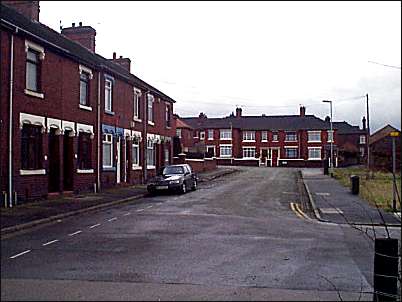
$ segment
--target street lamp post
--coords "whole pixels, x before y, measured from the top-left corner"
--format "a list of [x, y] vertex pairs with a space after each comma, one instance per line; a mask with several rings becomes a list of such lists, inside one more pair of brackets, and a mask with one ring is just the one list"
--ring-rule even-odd
[[330, 149], [330, 171], [331, 171], [330, 175], [332, 176], [333, 170], [333, 144], [334, 136], [333, 132], [332, 115], [332, 101], [328, 100], [324, 100], [321, 102], [329, 103], [330, 105], [330, 130], [331, 134]]

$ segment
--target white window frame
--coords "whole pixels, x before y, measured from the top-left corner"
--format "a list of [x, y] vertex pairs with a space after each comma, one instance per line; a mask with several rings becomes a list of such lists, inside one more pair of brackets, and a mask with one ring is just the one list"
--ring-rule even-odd
[[[243, 149], [243, 158], [247, 158], [254, 159], [256, 158], [256, 147], [252, 147], [249, 146], [241, 148]], [[250, 154], [246, 154], [251, 152], [250, 151], [254, 152], [254, 156], [245, 156]]]
[[[315, 130], [311, 131], [307, 131], [308, 137], [308, 143], [315, 142], [320, 142], [322, 141], [321, 136], [321, 131], [319, 130]], [[314, 140], [310, 139], [310, 135], [313, 136], [313, 135], [317, 135], [318, 134], [320, 138], [318, 139], [320, 140]]]
[[[322, 148], [320, 147], [308, 147], [308, 160], [321, 160], [322, 158]], [[320, 157], [310, 157], [310, 150], [319, 150]]]
[[205, 131], [200, 131], [200, 140], [205, 140]]
[[[298, 151], [298, 146], [284, 146], [285, 153], [284, 156], [285, 154], [285, 159], [298, 159], [299, 156]], [[286, 150], [290, 150], [288, 149], [296, 150], [296, 157], [287, 157]]]
[[213, 155], [214, 153], [213, 157], [216, 157], [216, 146], [214, 145], [208, 145], [206, 146], [206, 150], [208, 153], [208, 148], [213, 148], [214, 150]]
[[133, 98], [133, 120], [136, 121], [141, 122], [140, 113], [140, 108], [141, 108], [140, 104], [141, 100], [141, 96], [142, 94], [140, 89], [134, 88], [133, 91], [134, 91]]
[[152, 94], [148, 94], [147, 97], [147, 116], [148, 124], [153, 125], [151, 126], [155, 125], [154, 118], [154, 103], [155, 99], [153, 95]]
[[[111, 165], [104, 165], [102, 159], [102, 164], [103, 168], [113, 168], [113, 135], [111, 134], [105, 133], [103, 134], [105, 137], [102, 142], [102, 146], [105, 144], [111, 145], [110, 146], [110, 161]], [[102, 156], [104, 157], [105, 155], [102, 148]]]
[[[147, 152], [146, 156], [147, 164], [147, 169], [154, 169], [155, 167], [155, 144], [152, 140], [148, 140], [147, 143]], [[152, 150], [152, 164], [150, 164], [150, 163], [148, 155], [149, 150]]]
[[[219, 149], [220, 153], [220, 157], [223, 158], [231, 158], [232, 156], [233, 151], [232, 149], [232, 145], [228, 144], [221, 144], [220, 146], [219, 144], [220, 150]], [[229, 148], [230, 148], [230, 154], [222, 154], [222, 150]]]
[[362, 144], [366, 144], [366, 136], [364, 135], [360, 135], [359, 138], [359, 143]]
[[261, 134], [261, 142], [267, 142], [268, 140], [268, 131], [262, 131]]
[[[105, 91], [104, 100], [105, 112], [110, 113], [112, 113], [113, 103], [112, 97], [113, 95], [113, 79], [109, 78], [110, 77], [105, 77]], [[109, 96], [110, 104], [107, 104], [107, 96]], [[110, 83], [110, 87], [107, 86], [107, 83]]]
[[[133, 154], [133, 148], [136, 147], [138, 149], [137, 154], [137, 155], [136, 159], [137, 163], [135, 163], [132, 161], [132, 168], [133, 170], [138, 168], [139, 166], [140, 168], [140, 146], [139, 142], [135, 142], [134, 139], [132, 145], [132, 150], [131, 150]], [[132, 154], [131, 158], [132, 156], [131, 160], [132, 158], [133, 159], [133, 156]]]
[[364, 157], [365, 155], [365, 147], [364, 146], [360, 146], [359, 151], [359, 153], [360, 157]]
[[171, 129], [172, 125], [171, 112], [171, 104], [167, 103], [165, 103], [165, 125], [167, 129]]
[[176, 135], [177, 137], [182, 138], [182, 129], [180, 128], [176, 128]]
[[[297, 142], [298, 140], [297, 131], [286, 131], [285, 134], [285, 142]], [[296, 139], [292, 140], [288, 140], [288, 137], [287, 137], [289, 133], [295, 134], [294, 137]]]
[[334, 130], [330, 131], [332, 130], [328, 130], [327, 133], [328, 138], [327, 142], [334, 142]]
[[243, 131], [243, 142], [255, 142], [255, 131]]
[[[232, 140], [232, 131], [229, 129], [220, 129], [220, 140]], [[227, 135], [228, 133], [229, 135], [229, 136]]]
[[213, 134], [214, 136], [214, 130], [213, 129], [209, 129], [208, 132], [208, 140], [213, 140], [214, 139]]
[[[279, 132], [273, 132], [272, 135], [272, 142], [278, 142], [279, 140]], [[276, 139], [274, 139], [274, 138], [276, 134]]]

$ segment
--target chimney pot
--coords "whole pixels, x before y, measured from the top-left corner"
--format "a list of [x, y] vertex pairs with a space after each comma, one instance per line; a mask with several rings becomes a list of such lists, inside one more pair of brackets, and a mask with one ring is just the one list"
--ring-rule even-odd
[[116, 59], [116, 52], [113, 52], [113, 59]]
[[72, 27], [75, 27], [75, 23], [72, 23]]
[[362, 119], [362, 124], [363, 130], [366, 130], [366, 119], [364, 115]]
[[123, 57], [121, 54], [119, 58], [122, 59]]
[[241, 117], [242, 115], [242, 109], [240, 108], [236, 108], [236, 117]]
[[79, 22], [79, 26], [81, 27], [82, 26], [82, 22]]
[[305, 116], [305, 112], [306, 108], [303, 106], [301, 106], [300, 109], [300, 116], [303, 117]]

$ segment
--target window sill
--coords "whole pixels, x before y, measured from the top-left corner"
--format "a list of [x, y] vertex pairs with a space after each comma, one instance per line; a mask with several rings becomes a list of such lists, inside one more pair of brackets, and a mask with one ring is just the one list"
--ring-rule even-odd
[[261, 142], [268, 142], [268, 140], [261, 140]]
[[166, 126], [166, 129], [171, 129], [171, 127], [170, 126]]
[[153, 165], [147, 165], [147, 168], [148, 170], [155, 169], [157, 168]]
[[132, 170], [142, 170], [142, 166], [133, 165], [132, 168]]
[[103, 166], [103, 171], [116, 171], [116, 168], [115, 167]]
[[156, 124], [154, 122], [150, 121], [148, 121], [148, 125], [154, 126]]
[[317, 160], [321, 161], [323, 159], [319, 158], [308, 158], [308, 160], [312, 161]]
[[46, 173], [45, 169], [37, 169], [33, 170], [20, 170], [20, 175], [45, 175]]
[[104, 112], [106, 113], [104, 114], [113, 115], [114, 117], [115, 113], [111, 111], [105, 110]]
[[308, 143], [322, 143], [322, 141], [308, 141]]
[[253, 140], [242, 140], [242, 142], [254, 143], [257, 141]]
[[286, 140], [283, 142], [290, 143], [296, 143], [299, 141]]
[[276, 143], [280, 141], [276, 140], [273, 140], [272, 142], [276, 142]]
[[230, 138], [220, 138], [220, 140], [227, 141], [232, 141], [232, 139]]
[[25, 94], [39, 98], [44, 99], [44, 93], [41, 93], [33, 91], [26, 89], [24, 90]]
[[134, 116], [133, 121], [138, 122], [142, 122], [142, 120], [136, 117], [135, 118]]
[[93, 110], [92, 107], [80, 104], [79, 103], [79, 108], [84, 110], [91, 111]]
[[82, 174], [89, 174], [94, 173], [94, 169], [77, 169], [77, 173]]

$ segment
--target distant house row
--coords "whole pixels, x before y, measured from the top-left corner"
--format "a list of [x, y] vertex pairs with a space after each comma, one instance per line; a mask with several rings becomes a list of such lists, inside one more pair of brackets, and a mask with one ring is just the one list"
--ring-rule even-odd
[[39, 22], [39, 1], [1, 1], [1, 51], [0, 174], [2, 197], [10, 202], [23, 199], [34, 199], [67, 192], [98, 191], [102, 188], [116, 185], [144, 183], [160, 167], [172, 161], [172, 139], [176, 133], [173, 118], [174, 100], [131, 73], [130, 68], [131, 60], [115, 54], [109, 60], [95, 53], [96, 31], [91, 27], [73, 23], [71, 27], [62, 29], [61, 34]]
[[242, 108], [236, 108], [236, 113], [224, 118], [209, 118], [202, 112], [198, 117], [182, 117], [176, 116], [176, 133], [180, 140], [180, 152], [191, 153], [204, 153], [208, 157], [215, 157], [220, 165], [244, 165], [277, 167], [281, 166], [288, 167], [322, 167], [324, 159], [330, 158], [331, 140], [333, 149], [333, 162], [334, 166], [365, 163], [367, 154], [367, 131], [364, 117], [362, 121], [362, 130], [357, 126], [352, 126], [345, 122], [334, 122], [332, 133], [329, 118], [323, 120], [313, 115], [306, 115], [306, 108], [301, 105], [299, 115], [265, 116], [242, 116]]

